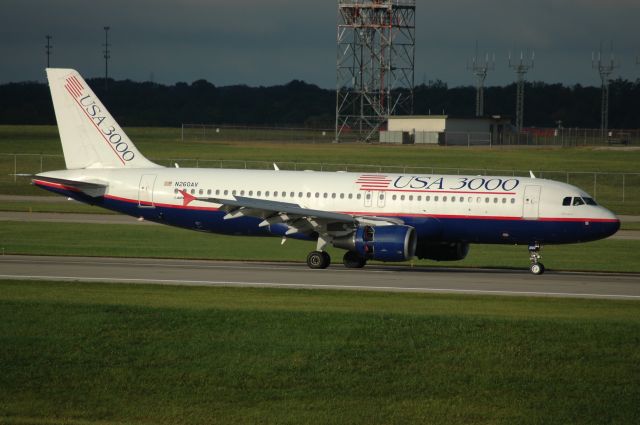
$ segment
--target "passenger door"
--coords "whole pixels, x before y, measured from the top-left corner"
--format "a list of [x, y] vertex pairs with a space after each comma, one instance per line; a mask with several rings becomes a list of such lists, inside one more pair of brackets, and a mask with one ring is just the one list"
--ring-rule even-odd
[[139, 207], [144, 208], [155, 208], [153, 200], [153, 190], [156, 178], [156, 175], [142, 175], [139, 186], [139, 194], [138, 199], [139, 203]]
[[534, 219], [534, 220], [539, 218], [539, 204], [540, 200], [541, 186], [536, 185], [525, 186], [525, 190], [523, 202], [523, 212], [522, 216], [526, 219]]

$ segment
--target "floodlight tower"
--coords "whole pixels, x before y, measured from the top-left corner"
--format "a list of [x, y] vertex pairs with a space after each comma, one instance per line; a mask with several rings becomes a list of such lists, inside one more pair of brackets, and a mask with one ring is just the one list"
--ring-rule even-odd
[[337, 143], [345, 132], [356, 132], [360, 140], [369, 141], [391, 114], [412, 114], [413, 108], [415, 46], [415, 0], [338, 0], [336, 118], [335, 139]]
[[521, 50], [519, 61], [512, 61], [511, 53], [509, 53], [509, 67], [513, 69], [516, 72], [517, 78], [516, 114], [516, 128], [518, 132], [521, 132], [523, 127], [524, 103], [524, 90], [525, 76], [529, 70], [534, 67], [535, 57], [535, 52], [532, 52], [530, 59], [525, 59], [524, 53]]
[[47, 44], [45, 45], [47, 61], [47, 68], [51, 67], [50, 66], [50, 58], [52, 47], [51, 42], [52, 36], [48, 35], [46, 35]]
[[620, 66], [615, 63], [613, 51], [613, 43], [611, 43], [610, 50], [610, 59], [607, 61], [602, 59], [602, 44], [601, 42], [600, 49], [597, 54], [592, 53], [592, 68], [598, 70], [601, 80], [601, 136], [606, 137], [608, 130], [609, 102], [609, 84], [611, 75], [616, 68]]
[[108, 86], [108, 62], [110, 58], [110, 51], [109, 46], [110, 48], [109, 40], [108, 36], [110, 28], [109, 26], [105, 26], [104, 28], [105, 34], [104, 52], [105, 66], [105, 77], [104, 81], [105, 87], [105, 91], [107, 90]]
[[467, 69], [473, 72], [477, 79], [476, 82], [476, 117], [480, 117], [484, 115], [484, 84], [489, 70], [493, 70], [495, 65], [495, 54], [492, 60], [489, 59], [489, 54], [487, 53], [484, 58], [478, 57], [478, 43], [476, 42], [475, 56], [472, 59], [471, 64], [467, 63]]

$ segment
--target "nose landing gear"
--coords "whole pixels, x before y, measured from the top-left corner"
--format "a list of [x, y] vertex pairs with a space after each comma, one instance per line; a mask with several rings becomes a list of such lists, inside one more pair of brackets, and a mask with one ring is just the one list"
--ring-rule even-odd
[[528, 249], [530, 254], [530, 259], [531, 263], [530, 268], [531, 273], [535, 275], [540, 275], [545, 272], [545, 268], [543, 264], [539, 261], [541, 257], [540, 252], [542, 246], [536, 242], [535, 244], [529, 245]]

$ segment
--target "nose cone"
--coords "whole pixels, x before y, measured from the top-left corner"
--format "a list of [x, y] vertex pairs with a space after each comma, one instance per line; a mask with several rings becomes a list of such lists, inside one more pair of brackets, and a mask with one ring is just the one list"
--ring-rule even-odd
[[602, 224], [601, 229], [604, 238], [614, 235], [620, 228], [621, 223], [618, 217], [614, 213], [610, 211], [605, 209], [604, 217], [601, 223]]

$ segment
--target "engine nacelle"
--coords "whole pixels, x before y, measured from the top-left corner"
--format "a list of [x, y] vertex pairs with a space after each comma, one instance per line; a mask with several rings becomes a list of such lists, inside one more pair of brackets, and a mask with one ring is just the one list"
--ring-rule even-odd
[[465, 242], [445, 243], [426, 242], [428, 243], [422, 243], [418, 245], [415, 254], [420, 259], [429, 259], [439, 261], [456, 261], [464, 259], [467, 255], [469, 251], [469, 244]]
[[415, 254], [417, 239], [414, 227], [399, 225], [391, 225], [389, 226], [362, 226], [357, 228], [355, 232], [348, 236], [334, 239], [333, 244], [335, 247], [357, 252], [364, 258], [382, 261], [404, 261], [413, 258]]

